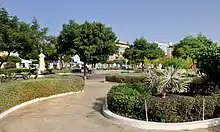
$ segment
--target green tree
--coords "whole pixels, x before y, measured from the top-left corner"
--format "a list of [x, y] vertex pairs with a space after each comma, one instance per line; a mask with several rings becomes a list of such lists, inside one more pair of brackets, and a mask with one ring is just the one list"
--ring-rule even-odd
[[63, 57], [63, 61], [69, 63], [70, 65], [73, 59], [71, 56], [67, 55]]
[[61, 53], [65, 53], [70, 52], [71, 54], [71, 50], [75, 50], [75, 53], [79, 55], [80, 59], [84, 62], [84, 79], [86, 79], [86, 64], [90, 64], [95, 62], [94, 61], [96, 58], [96, 63], [101, 61], [100, 57], [99, 59], [98, 59], [93, 56], [103, 56], [102, 60], [103, 59], [106, 59], [109, 55], [113, 54], [112, 50], [110, 49], [115, 49], [116, 45], [115, 42], [117, 38], [115, 34], [112, 30], [111, 28], [107, 27], [103, 24], [98, 22], [91, 22], [93, 23], [87, 22], [87, 21], [82, 24], [79, 24], [72, 20], [70, 20], [68, 24], [63, 24], [63, 29], [60, 33], [58, 43], [59, 41], [59, 50]]
[[28, 31], [26, 34], [27, 40], [28, 38], [28, 43], [26, 43], [22, 48], [21, 46], [21, 51], [19, 52], [19, 56], [24, 59], [38, 59], [38, 56], [45, 47], [45, 43], [46, 45], [48, 42], [48, 37], [46, 37], [46, 34], [48, 30], [48, 28], [41, 28], [40, 25], [35, 17], [34, 17], [31, 23], [27, 25], [29, 26], [27, 27], [26, 27]]
[[14, 53], [22, 51], [22, 47], [29, 47], [25, 44], [29, 44], [29, 40], [27, 36], [27, 35], [29, 32], [28, 28], [28, 24], [21, 22], [17, 16], [10, 16], [6, 9], [2, 8], [0, 8], [0, 52], [6, 52], [5, 56], [0, 56], [0, 68], [2, 64], [7, 61], [11, 53]]
[[197, 65], [200, 71], [201, 72], [206, 74], [215, 84], [219, 86], [220, 89], [220, 79], [219, 81], [220, 75], [220, 66], [219, 68], [220, 60], [220, 47], [214, 46], [210, 46], [212, 47], [205, 47], [205, 48], [200, 50], [196, 59], [197, 59]]
[[173, 52], [172, 53], [174, 57], [180, 58], [187, 59], [187, 57], [189, 57], [193, 59], [195, 59], [195, 57], [196, 57], [199, 50], [205, 47], [208, 47], [212, 45], [216, 45], [216, 44], [212, 42], [212, 41], [205, 37], [207, 36], [201, 34], [201, 33], [197, 35], [197, 37], [190, 36], [186, 36], [185, 38], [175, 45], [174, 46]]
[[20, 63], [21, 61], [21, 59], [19, 57], [15, 56], [9, 56], [8, 59], [9, 62]]
[[44, 41], [41, 45], [41, 47], [43, 51], [42, 51], [45, 56], [46, 56], [45, 59], [46, 60], [50, 62], [59, 60], [58, 47], [57, 41], [57, 37], [53, 36], [46, 36]]
[[126, 49], [124, 54], [123, 55], [126, 59], [135, 61], [137, 63], [141, 63], [142, 67], [142, 70], [144, 70], [144, 60], [147, 59], [151, 60], [163, 57], [165, 55], [164, 51], [160, 48], [159, 49], [158, 44], [154, 43], [150, 43], [143, 37], [139, 38], [137, 38], [130, 47]]

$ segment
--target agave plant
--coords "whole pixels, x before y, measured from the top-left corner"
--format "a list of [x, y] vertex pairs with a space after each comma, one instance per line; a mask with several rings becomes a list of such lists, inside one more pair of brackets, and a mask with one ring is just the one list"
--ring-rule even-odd
[[161, 71], [155, 70], [157, 69], [152, 69], [147, 72], [149, 73], [146, 73], [146, 82], [147, 86], [153, 89], [157, 88], [156, 89], [160, 91], [161, 91], [163, 99], [166, 95], [166, 92], [180, 92], [185, 91], [188, 86], [188, 84], [190, 81], [190, 80], [181, 76], [181, 74], [180, 70], [171, 66], [172, 67], [167, 67], [165, 70]]
[[149, 69], [145, 72], [144, 77], [145, 75], [145, 83], [147, 87], [147, 88], [151, 89], [153, 93], [157, 93], [158, 91], [157, 92], [159, 84], [160, 83], [159, 78], [160, 72], [159, 72], [155, 69]]

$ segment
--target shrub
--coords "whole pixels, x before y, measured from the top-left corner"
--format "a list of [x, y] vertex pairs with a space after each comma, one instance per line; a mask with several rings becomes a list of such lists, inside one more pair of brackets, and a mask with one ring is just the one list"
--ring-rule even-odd
[[26, 72], [30, 72], [30, 69], [14, 68], [9, 68], [11, 69], [0, 69], [0, 74], [4, 74], [13, 73], [19, 73]]
[[220, 112], [220, 96], [214, 95], [216, 96], [203, 96], [205, 97], [200, 96], [192, 97], [188, 96], [172, 95], [168, 95], [165, 99], [158, 97], [154, 96], [150, 96], [149, 91], [143, 92], [137, 88], [133, 88], [127, 85], [121, 85], [115, 86], [109, 91], [107, 98], [108, 108], [113, 112], [119, 115], [140, 120], [146, 120], [145, 107], [144, 100], [146, 99], [147, 103], [148, 113], [148, 121], [163, 122], [172, 123], [193, 121], [202, 120], [203, 106], [203, 98], [205, 98], [205, 119], [208, 119], [220, 117], [219, 110]]
[[9, 62], [20, 63], [21, 61], [21, 59], [19, 57], [15, 56], [9, 56], [8, 59]]
[[143, 72], [142, 69], [135, 69], [134, 72], [137, 73], [142, 73]]
[[73, 70], [72, 68], [72, 73], [80, 73], [81, 71], [81, 69], [79, 68], [74, 68]]
[[204, 95], [211, 95], [216, 93], [220, 91], [219, 90], [218, 86], [214, 83], [206, 76], [202, 77], [196, 77], [192, 80], [193, 81], [189, 83], [189, 87], [187, 89], [187, 93], [189, 93], [191, 95], [195, 95], [199, 94]]
[[18, 104], [37, 98], [50, 96], [51, 95], [63, 93], [75, 91], [79, 91], [83, 90], [84, 86], [84, 82], [81, 78], [70, 76], [72, 77], [60, 78], [52, 78], [48, 79], [44, 78], [45, 79], [28, 80], [16, 82], [1, 84], [0, 89], [0, 113]]
[[109, 75], [105, 77], [105, 80], [108, 81], [112, 82], [127, 83], [140, 83], [144, 82], [144, 76], [141, 74], [130, 74], [122, 73], [124, 74]]
[[168, 67], [173, 66], [176, 68], [180, 68], [187, 69], [191, 67], [189, 66], [193, 63], [190, 61], [192, 59], [183, 60], [185, 59], [177, 58], [172, 58], [164, 60], [162, 64], [163, 64], [164, 67]]
[[111, 67], [107, 68], [104, 68], [104, 70], [120, 70], [120, 68], [116, 67]]
[[4, 68], [8, 69], [11, 68], [16, 68], [16, 63], [12, 62], [8, 61], [10, 62], [6, 62], [6, 64], [4, 64]]
[[132, 84], [124, 84], [126, 85], [113, 86], [109, 93], [108, 94], [107, 98], [108, 102], [108, 107], [111, 111], [123, 116], [131, 118], [140, 119], [140, 120], [144, 118], [142, 117], [145, 117], [145, 112], [143, 98], [141, 92], [146, 91], [140, 87], [140, 89], [136, 88], [138, 87], [137, 83], [136, 85]]

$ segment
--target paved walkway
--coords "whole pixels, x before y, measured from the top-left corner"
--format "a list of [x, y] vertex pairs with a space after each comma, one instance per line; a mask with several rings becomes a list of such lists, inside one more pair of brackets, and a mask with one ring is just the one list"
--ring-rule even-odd
[[[86, 86], [84, 93], [70, 95], [58, 98], [51, 99], [33, 104], [26, 107], [18, 110], [14, 112], [0, 121], [0, 132], [147, 132], [161, 132], [163, 131], [143, 130], [126, 126], [118, 125], [102, 116], [100, 112], [103, 100], [103, 96], [104, 96], [107, 90], [113, 84], [107, 83], [102, 83], [100, 79], [96, 79], [94, 80], [88, 80]], [[192, 132], [212, 132], [219, 131], [220, 129], [213, 128], [208, 130], [195, 130]]]

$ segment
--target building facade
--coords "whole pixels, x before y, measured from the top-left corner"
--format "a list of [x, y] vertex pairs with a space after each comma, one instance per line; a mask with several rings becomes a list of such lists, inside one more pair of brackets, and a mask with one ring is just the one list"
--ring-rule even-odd
[[128, 42], [126, 42], [118, 41], [120, 42], [115, 45], [118, 46], [118, 53], [114, 54], [111, 56], [109, 56], [109, 61], [113, 61], [117, 59], [124, 59], [123, 54], [124, 53], [126, 48], [129, 48], [129, 46]]

